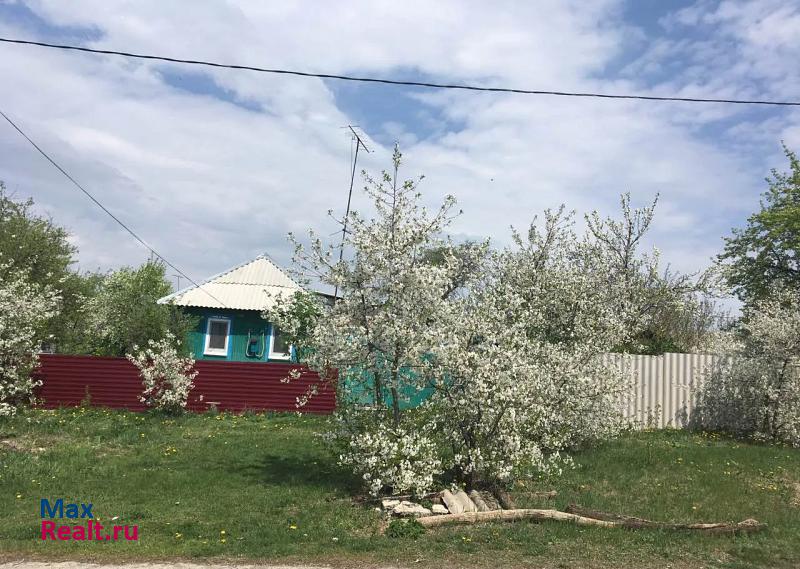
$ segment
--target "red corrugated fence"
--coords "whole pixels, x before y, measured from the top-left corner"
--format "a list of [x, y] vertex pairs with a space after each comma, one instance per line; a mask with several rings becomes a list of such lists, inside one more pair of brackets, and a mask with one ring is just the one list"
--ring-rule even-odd
[[[198, 374], [194, 381], [195, 387], [190, 394], [187, 409], [203, 413], [213, 404], [220, 410], [235, 411], [297, 411], [296, 400], [314, 383], [319, 383], [319, 392], [302, 408], [303, 412], [330, 414], [335, 409], [335, 392], [332, 387], [321, 384], [316, 373], [305, 370], [299, 379], [286, 383], [281, 381], [296, 364], [211, 361], [198, 360], [195, 365]], [[36, 390], [44, 408], [79, 405], [88, 396], [92, 405], [143, 411], [145, 407], [138, 399], [143, 388], [137, 368], [124, 358], [43, 354], [38, 376], [44, 384]]]

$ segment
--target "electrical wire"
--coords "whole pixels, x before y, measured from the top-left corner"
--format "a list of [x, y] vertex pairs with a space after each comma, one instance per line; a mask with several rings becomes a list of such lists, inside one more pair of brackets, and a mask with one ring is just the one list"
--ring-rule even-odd
[[576, 92], [553, 90], [539, 90], [503, 87], [488, 87], [465, 84], [454, 84], [388, 79], [324, 73], [318, 73], [284, 69], [267, 68], [245, 65], [227, 64], [202, 60], [184, 59], [162, 56], [112, 50], [97, 49], [80, 46], [41, 42], [0, 37], [0, 42], [90, 53], [182, 64], [294, 76], [380, 84], [399, 86], [411, 86], [438, 89], [448, 89], [483, 92], [592, 98], [701, 103], [713, 103], [751, 105], [786, 106], [800, 106], [800, 101], [783, 101], [773, 100], [708, 98], [599, 93], [591, 92]]
[[23, 137], [49, 162], [93, 202], [155, 256], [180, 275], [217, 302], [223, 307], [228, 308], [225, 304], [191, 278], [152, 247], [145, 241], [134, 231], [114, 214], [52, 158], [34, 141], [0, 108], [0, 115]]

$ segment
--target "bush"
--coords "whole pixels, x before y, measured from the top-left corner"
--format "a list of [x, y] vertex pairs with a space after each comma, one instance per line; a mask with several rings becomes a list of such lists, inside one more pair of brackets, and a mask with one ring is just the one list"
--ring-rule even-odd
[[157, 341], [150, 340], [146, 349], [139, 350], [138, 346], [134, 346], [134, 353], [126, 356], [139, 370], [143, 381], [144, 389], [140, 400], [151, 408], [170, 413], [179, 413], [185, 409], [189, 393], [194, 387], [193, 380], [198, 373], [194, 369], [194, 359], [190, 357], [181, 357], [176, 346], [175, 337], [168, 332], [166, 337]]
[[700, 395], [700, 404], [693, 420], [702, 429], [723, 431], [760, 441], [780, 443], [800, 448], [800, 304], [796, 295], [781, 293], [771, 300], [759, 302], [746, 312], [737, 337], [731, 339], [725, 360], [710, 372]]

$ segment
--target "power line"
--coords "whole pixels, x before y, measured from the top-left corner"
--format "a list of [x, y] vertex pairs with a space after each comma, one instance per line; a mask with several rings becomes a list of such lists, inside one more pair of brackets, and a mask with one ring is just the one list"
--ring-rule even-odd
[[454, 84], [386, 79], [381, 78], [307, 72], [302, 71], [220, 63], [201, 60], [186, 59], [111, 50], [96, 49], [79, 46], [49, 43], [0, 37], [0, 42], [13, 44], [30, 45], [63, 50], [70, 50], [95, 54], [113, 55], [131, 58], [236, 70], [246, 70], [255, 72], [346, 81], [372, 83], [399, 86], [412, 86], [439, 89], [450, 89], [483, 92], [592, 98], [703, 103], [713, 103], [780, 106], [800, 106], [800, 101], [753, 100], [749, 99], [727, 99], [619, 94], [523, 89], [503, 87], [487, 87], [464, 84]]
[[123, 222], [78, 182], [34, 141], [13, 121], [0, 109], [0, 115], [24, 138], [49, 162], [93, 202], [155, 256], [179, 274], [208, 295], [223, 307], [228, 308], [225, 304], [201, 286], [158, 252], [146, 242], [135, 232]]

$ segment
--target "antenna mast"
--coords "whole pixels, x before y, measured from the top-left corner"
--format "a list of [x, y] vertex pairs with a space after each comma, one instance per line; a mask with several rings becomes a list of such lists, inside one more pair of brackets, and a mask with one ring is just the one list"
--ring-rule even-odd
[[[354, 129], [352, 125], [348, 125], [348, 128], [351, 132], [356, 142], [356, 146], [354, 156], [350, 183], [345, 215], [343, 221], [342, 237], [340, 245], [339, 258], [340, 263], [343, 259], [343, 251], [346, 235], [350, 209], [355, 176], [359, 152], [359, 148], [363, 148], [365, 152], [370, 153], [370, 151], [363, 142], [359, 135]], [[338, 295], [338, 284], [334, 292], [334, 304]]]

